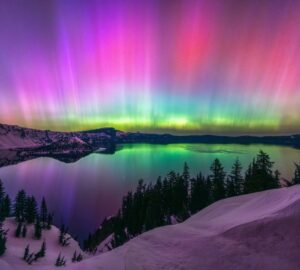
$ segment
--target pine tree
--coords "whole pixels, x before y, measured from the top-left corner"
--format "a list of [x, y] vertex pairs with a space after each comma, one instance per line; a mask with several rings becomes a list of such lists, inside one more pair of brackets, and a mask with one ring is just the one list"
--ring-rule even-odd
[[4, 210], [4, 202], [5, 194], [3, 184], [1, 178], [0, 180], [0, 222], [3, 222], [5, 220], [6, 216]]
[[191, 188], [190, 203], [190, 207], [189, 207], [192, 214], [193, 214], [202, 209], [208, 205], [210, 200], [210, 187], [208, 186], [204, 176], [203, 177], [201, 173], [197, 175], [196, 179], [192, 179], [191, 182]]
[[62, 224], [60, 229], [59, 242], [62, 246], [67, 246], [71, 243], [69, 242], [71, 238], [70, 236], [67, 236], [68, 231], [68, 227], [67, 229], [64, 224]]
[[5, 220], [5, 216], [3, 210], [2, 209], [2, 205], [0, 205], [0, 222], [3, 222]]
[[47, 224], [48, 212], [47, 206], [44, 196], [42, 199], [40, 216], [42, 225], [42, 228], [46, 228]]
[[42, 235], [42, 230], [40, 222], [40, 220], [39, 216], [37, 216], [34, 226], [34, 235], [36, 239], [40, 239]]
[[281, 175], [279, 171], [277, 170], [275, 170], [274, 174], [274, 178], [273, 182], [274, 180], [273, 186], [274, 184], [274, 188], [276, 188], [280, 186], [280, 175]]
[[133, 209], [133, 197], [132, 192], [128, 192], [127, 197], [126, 195], [123, 199], [122, 206], [122, 216], [123, 222], [127, 228], [129, 234], [133, 235], [134, 233], [135, 227], [135, 223]]
[[4, 204], [5, 194], [3, 183], [1, 179], [0, 180], [0, 222], [3, 222], [7, 216], [6, 215], [4, 208]]
[[8, 215], [7, 216], [6, 205], [6, 196], [2, 180], [0, 178], [0, 222], [3, 222]]
[[61, 255], [60, 252], [56, 260], [55, 265], [56, 266], [58, 267], [61, 266]]
[[249, 164], [248, 168], [245, 173], [245, 179], [243, 193], [247, 194], [248, 193], [252, 192], [252, 191], [254, 188], [253, 178], [254, 172], [253, 167], [255, 164], [255, 160], [253, 160], [253, 162]]
[[19, 238], [21, 236], [22, 228], [22, 222], [18, 222], [17, 227], [15, 233], [15, 237]]
[[27, 234], [27, 227], [25, 223], [22, 228], [22, 237], [25, 238]]
[[9, 197], [5, 192], [4, 186], [2, 181], [0, 178], [0, 222], [4, 221], [6, 217], [8, 217], [10, 214], [10, 201]]
[[55, 266], [59, 267], [67, 265], [66, 264], [66, 262], [64, 257], [63, 256], [62, 258], [60, 253], [56, 260], [55, 265]]
[[16, 221], [21, 222], [25, 221], [25, 216], [26, 198], [26, 194], [24, 190], [20, 190], [22, 191], [19, 191], [16, 197], [14, 207], [14, 213], [16, 220]]
[[6, 237], [7, 231], [4, 231], [3, 226], [2, 228], [2, 223], [0, 223], [0, 256], [1, 256], [5, 253], [6, 249], [6, 243], [7, 239]]
[[127, 241], [128, 239], [128, 237], [125, 231], [124, 224], [123, 224], [121, 215], [120, 210], [115, 220], [114, 228], [114, 232], [112, 242], [111, 241], [113, 248], [115, 248], [121, 245]]
[[242, 166], [239, 160], [240, 159], [236, 159], [232, 167], [231, 172], [229, 176], [230, 180], [232, 181], [231, 185], [233, 185], [232, 195], [231, 196], [242, 194], [244, 181], [242, 174]]
[[162, 184], [162, 204], [163, 212], [165, 216], [166, 220], [166, 224], [171, 224], [170, 217], [172, 213], [172, 187], [171, 183], [167, 177], [165, 177]]
[[188, 182], [186, 182], [182, 175], [176, 174], [175, 180], [172, 187], [172, 210], [173, 208], [172, 214], [175, 215], [178, 219], [182, 221], [186, 219], [189, 215], [187, 209], [188, 211]]
[[61, 261], [60, 265], [61, 263], [61, 266], [65, 266], [66, 264], [65, 257], [62, 257]]
[[234, 185], [234, 180], [233, 180], [229, 177], [227, 177], [226, 184], [226, 196], [229, 197], [235, 196], [237, 195], [236, 188], [235, 183]]
[[258, 170], [262, 171], [263, 173], [271, 175], [272, 173], [272, 169], [274, 162], [271, 161], [269, 155], [263, 151], [261, 149], [258, 154], [256, 159], [256, 163], [258, 168]]
[[27, 200], [26, 209], [26, 221], [30, 224], [34, 223], [35, 219], [37, 215], [37, 204], [36, 200], [32, 195], [31, 197], [27, 197], [26, 202]]
[[0, 206], [2, 204], [5, 197], [5, 193], [3, 183], [1, 179], [0, 180]]
[[23, 260], [25, 260], [25, 262], [28, 258], [30, 250], [29, 249], [29, 244], [28, 244], [25, 249], [24, 251]]
[[72, 261], [73, 263], [76, 262], [77, 258], [77, 254], [75, 250], [73, 254]]
[[292, 181], [292, 184], [300, 184], [300, 164], [294, 163], [295, 166], [294, 177]]
[[53, 214], [48, 214], [47, 221], [47, 225], [46, 226], [47, 230], [50, 230], [52, 225], [53, 219]]
[[187, 198], [188, 190], [188, 185], [190, 180], [190, 176], [188, 164], [185, 161], [182, 175], [182, 177], [184, 181], [184, 188], [186, 189], [183, 191], [187, 193], [185, 194]]
[[66, 231], [65, 226], [63, 223], [60, 228], [59, 241], [60, 244], [63, 244], [65, 232]]
[[77, 254], [75, 250], [73, 254], [72, 261], [73, 263], [78, 262], [80, 262], [83, 258], [82, 254], [81, 253]]
[[271, 161], [269, 155], [263, 151], [259, 151], [257, 157], [253, 161], [246, 172], [244, 188], [244, 193], [248, 193], [260, 191], [268, 189], [277, 188], [279, 187], [279, 179], [277, 179], [280, 175], [275, 176], [272, 170], [274, 162]]
[[10, 216], [11, 208], [11, 201], [8, 195], [7, 194], [4, 198], [2, 205], [1, 211], [2, 211], [4, 217], [8, 217]]
[[225, 186], [224, 182], [226, 174], [225, 175], [224, 169], [219, 159], [215, 159], [210, 168], [211, 172], [211, 175], [210, 175], [212, 182], [212, 190], [213, 200], [215, 201], [225, 198]]
[[213, 196], [212, 187], [213, 189], [212, 182], [210, 176], [207, 176], [206, 179], [206, 187], [208, 194], [208, 204], [214, 203], [213, 202]]
[[77, 263], [78, 262], [82, 261], [83, 257], [81, 253], [79, 253], [76, 259]]
[[35, 259], [35, 254], [34, 253], [30, 253], [27, 258], [26, 261], [30, 266]]
[[162, 214], [160, 201], [161, 201], [158, 194], [154, 194], [158, 191], [154, 190], [149, 191], [149, 197], [147, 205], [146, 214], [144, 224], [145, 222], [145, 230], [147, 231], [153, 228], [160, 226], [164, 224], [163, 214]]
[[39, 252], [37, 253], [39, 253], [39, 257], [44, 257], [46, 252], [46, 244], [45, 240], [44, 240], [41, 247]]
[[169, 206], [170, 210], [169, 211], [169, 215], [175, 215], [178, 203], [178, 198], [176, 198], [176, 195], [174, 191], [178, 176], [178, 174], [173, 171], [172, 171], [170, 172], [169, 172], [166, 179], [168, 187], [167, 196], [168, 194]]
[[143, 230], [143, 226], [145, 218], [146, 211], [145, 196], [144, 198], [145, 194], [146, 187], [142, 179], [138, 181], [138, 185], [136, 191], [133, 196], [133, 210], [135, 214], [133, 217], [133, 235], [137, 235], [141, 233]]
[[189, 167], [187, 163], [187, 162], [184, 163], [183, 174], [182, 175], [187, 182], [190, 178]]
[[176, 189], [178, 194], [176, 195], [179, 200], [178, 203], [178, 209], [176, 209], [177, 215], [182, 220], [184, 220], [189, 216], [188, 211], [188, 199], [189, 187], [190, 177], [189, 168], [186, 162], [184, 164], [183, 171], [182, 175], [177, 177], [177, 185]]

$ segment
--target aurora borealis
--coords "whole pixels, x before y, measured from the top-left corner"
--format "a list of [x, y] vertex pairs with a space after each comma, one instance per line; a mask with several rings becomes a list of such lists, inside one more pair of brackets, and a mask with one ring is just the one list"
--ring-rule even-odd
[[182, 133], [278, 134], [300, 132], [300, 27], [300, 1], [290, 0], [181, 0], [145, 0], [141, 1], [63, 0], [3, 0], [0, 9], [0, 123], [16, 124], [28, 127], [58, 130], [77, 130], [110, 126], [124, 130]]

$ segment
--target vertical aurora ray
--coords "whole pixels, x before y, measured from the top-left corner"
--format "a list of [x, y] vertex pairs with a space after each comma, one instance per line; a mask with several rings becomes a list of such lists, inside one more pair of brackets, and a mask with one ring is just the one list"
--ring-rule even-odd
[[299, 16], [300, 2], [289, 0], [284, 1], [276, 0], [225, 0], [203, 1], [199, 0], [171, 1], [150, 0], [146, 1], [82, 1], [56, 0], [44, 1], [30, 0], [26, 1], [12, 0], [0, 4], [0, 122], [56, 130], [74, 130], [110, 126], [125, 130], [134, 130], [182, 133], [283, 133], [300, 132], [300, 65], [298, 50], [300, 43]]

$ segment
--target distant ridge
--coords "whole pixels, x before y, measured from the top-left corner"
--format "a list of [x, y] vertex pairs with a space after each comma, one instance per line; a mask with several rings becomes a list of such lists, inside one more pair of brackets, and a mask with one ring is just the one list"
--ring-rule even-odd
[[125, 132], [117, 130], [112, 127], [108, 127], [82, 131], [74, 132], [61, 132], [46, 130], [40, 130], [21, 127], [13, 125], [8, 125], [0, 124], [0, 149], [30, 148], [50, 145], [55, 142], [64, 141], [64, 144], [68, 144], [68, 138], [77, 137], [94, 148], [103, 146], [103, 143], [108, 144], [139, 143], [153, 143], [158, 144], [183, 143], [232, 144], [258, 144], [283, 145], [298, 148], [300, 148], [300, 134], [280, 136], [233, 136], [211, 135], [181, 135], [159, 134], [136, 132]]

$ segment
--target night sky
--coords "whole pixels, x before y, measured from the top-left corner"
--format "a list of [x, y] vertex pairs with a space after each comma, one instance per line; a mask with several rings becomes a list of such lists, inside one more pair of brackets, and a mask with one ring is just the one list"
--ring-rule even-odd
[[300, 1], [294, 0], [185, 0], [181, 1], [171, 0], [104, 1], [98, 0], [2, 0], [0, 6], [0, 122], [36, 128], [59, 130], [78, 130], [108, 126], [130, 131], [165, 132], [188, 134], [202, 133], [223, 134], [279, 134], [300, 132]]

